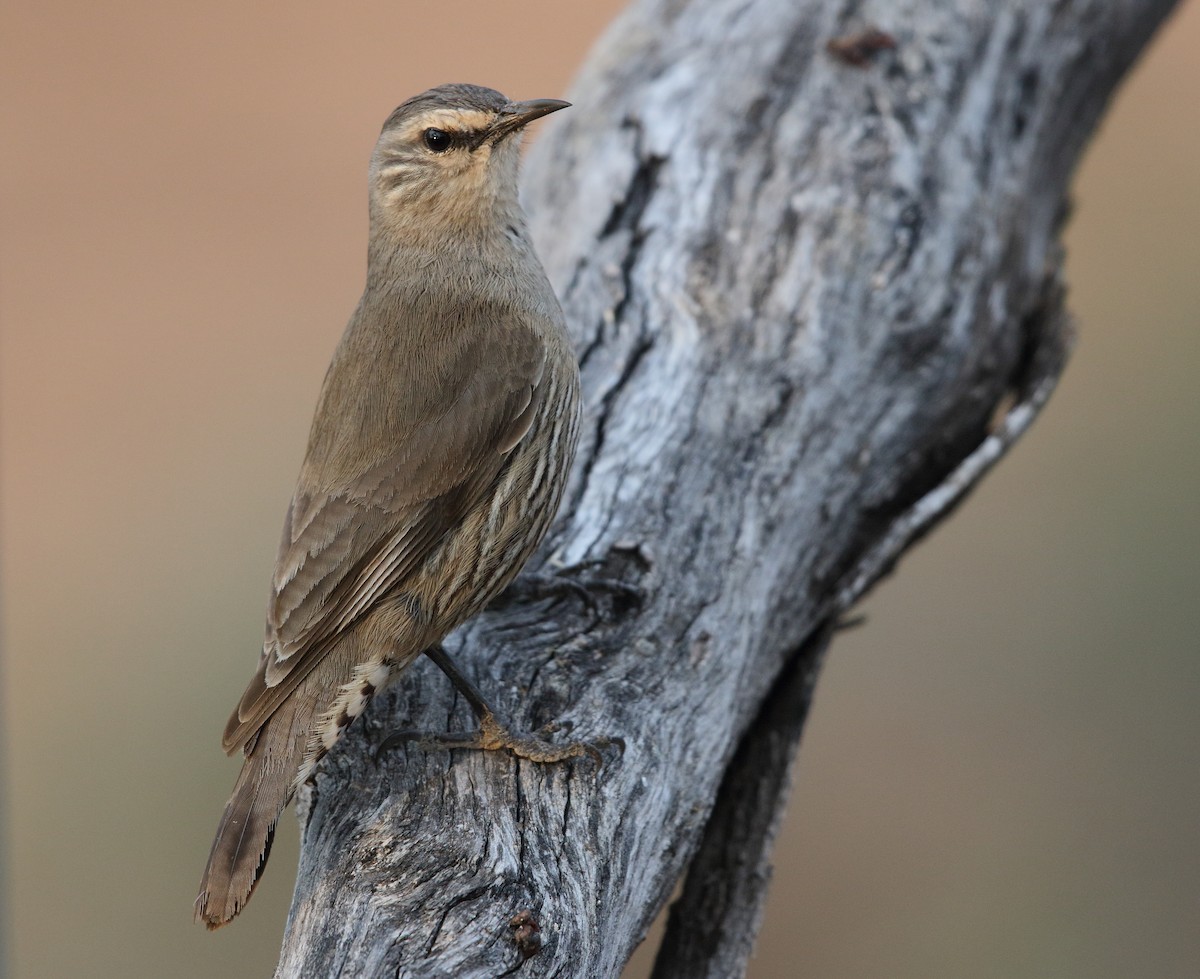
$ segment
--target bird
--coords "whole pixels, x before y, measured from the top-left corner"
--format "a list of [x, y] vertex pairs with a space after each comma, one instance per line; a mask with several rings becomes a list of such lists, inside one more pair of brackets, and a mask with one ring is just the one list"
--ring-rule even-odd
[[511, 732], [452, 664], [440, 642], [450, 631], [476, 614], [510, 584], [542, 540], [559, 506], [580, 431], [580, 378], [563, 313], [535, 251], [518, 197], [519, 144], [526, 125], [570, 104], [554, 98], [514, 102], [492, 89], [464, 83], [435, 87], [400, 104], [383, 124], [369, 167], [369, 245], [365, 287], [325, 375], [274, 567], [260, 664], [223, 731], [223, 748], [244, 753], [243, 766], [219, 823], [193, 913], [212, 930], [230, 922], [247, 903], [266, 865], [277, 819], [294, 794], [371, 698], [426, 652], [463, 691], [481, 721], [477, 735], [442, 739], [449, 746], [504, 749], [536, 761], [551, 762], [596, 751], [586, 743], [559, 745]]

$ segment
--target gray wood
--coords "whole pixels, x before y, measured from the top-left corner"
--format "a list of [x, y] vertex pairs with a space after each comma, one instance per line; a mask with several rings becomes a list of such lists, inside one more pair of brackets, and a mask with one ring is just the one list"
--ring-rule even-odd
[[[883, 4], [782, 0], [637, 0], [599, 43], [570, 96], [577, 106], [545, 134], [531, 158], [524, 183], [541, 253], [561, 298], [580, 353], [587, 407], [580, 453], [559, 521], [532, 568], [590, 588], [591, 602], [533, 579], [448, 641], [459, 664], [519, 726], [562, 722], [573, 737], [623, 737], [599, 769], [589, 760], [542, 767], [495, 754], [408, 747], [374, 762], [372, 749], [393, 729], [463, 729], [472, 717], [431, 663], [423, 662], [363, 717], [300, 797], [303, 854], [277, 976], [616, 976], [685, 871], [694, 868], [670, 922], [655, 978], [741, 975], [761, 912], [771, 841], [824, 642], [833, 625], [917, 538], [948, 512], [1029, 425], [1052, 391], [1069, 343], [1057, 244], [1069, 175], [1115, 84], [1172, 6], [1171, 0], [912, 0]], [[826, 43], [875, 21], [896, 43], [858, 68], [828, 53]]]

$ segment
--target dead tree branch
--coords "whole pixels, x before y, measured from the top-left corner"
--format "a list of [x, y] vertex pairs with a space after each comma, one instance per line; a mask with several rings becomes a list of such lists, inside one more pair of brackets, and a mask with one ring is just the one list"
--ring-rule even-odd
[[689, 874], [655, 970], [656, 978], [741, 975], [762, 909], [769, 849], [821, 653], [838, 618], [1005, 453], [1045, 403], [1064, 364], [1068, 338], [1057, 244], [1071, 171], [1114, 86], [1172, 6], [1171, 0], [909, 0], [881, 5], [818, 0], [637, 0], [600, 43], [570, 96], [577, 106], [535, 149], [525, 185], [540, 247], [575, 333], [587, 400], [583, 440], [563, 511], [538, 567], [592, 589], [591, 600], [529, 584], [452, 639], [460, 663], [519, 725], [565, 722], [575, 737], [621, 736], [627, 746], [598, 769], [589, 761], [540, 767], [495, 754], [406, 749], [375, 764], [372, 750], [391, 729], [461, 729], [471, 718], [436, 671], [423, 664], [362, 718], [302, 798], [303, 850], [278, 976], [615, 977], [682, 875]]

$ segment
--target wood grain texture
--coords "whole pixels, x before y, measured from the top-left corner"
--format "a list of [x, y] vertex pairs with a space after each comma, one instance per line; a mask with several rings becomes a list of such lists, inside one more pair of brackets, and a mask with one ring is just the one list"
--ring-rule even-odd
[[[770, 845], [809, 697], [831, 627], [916, 539], [947, 513], [1028, 426], [1051, 392], [1069, 344], [1057, 242], [1069, 175], [1115, 84], [1172, 6], [1170, 0], [1041, 0], [869, 3], [780, 0], [639, 0], [610, 28], [569, 96], [577, 107], [535, 147], [523, 183], [540, 252], [563, 303], [581, 362], [586, 410], [580, 452], [559, 520], [531, 569], [590, 587], [592, 601], [531, 579], [447, 643], [463, 667], [519, 726], [563, 722], [572, 737], [623, 737], [599, 769], [589, 760], [541, 767], [496, 754], [409, 748], [373, 762], [373, 748], [395, 728], [463, 729], [472, 718], [437, 671], [424, 661], [365, 714], [301, 796], [302, 858], [277, 976], [616, 976], [685, 871], [693, 868], [670, 925], [655, 977], [738, 976], [745, 968], [765, 890]], [[856, 67], [827, 52], [828, 41], [874, 24], [896, 42]]]

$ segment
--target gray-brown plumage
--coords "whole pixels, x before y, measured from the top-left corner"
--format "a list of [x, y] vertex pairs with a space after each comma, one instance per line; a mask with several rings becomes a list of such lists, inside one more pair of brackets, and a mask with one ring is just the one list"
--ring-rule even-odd
[[530, 243], [517, 195], [518, 141], [525, 124], [567, 104], [555, 101], [512, 103], [494, 90], [450, 84], [424, 93], [398, 107], [384, 125], [370, 166], [370, 238], [366, 287], [325, 377], [295, 494], [286, 516], [267, 614], [267, 633], [260, 665], [225, 729], [224, 748], [246, 752], [244, 766], [218, 828], [196, 903], [196, 917], [213, 929], [232, 919], [247, 901], [265, 865], [276, 820], [295, 790], [354, 717], [386, 682], [507, 586], [541, 540], [558, 506], [577, 439], [580, 379], [559, 306]]

